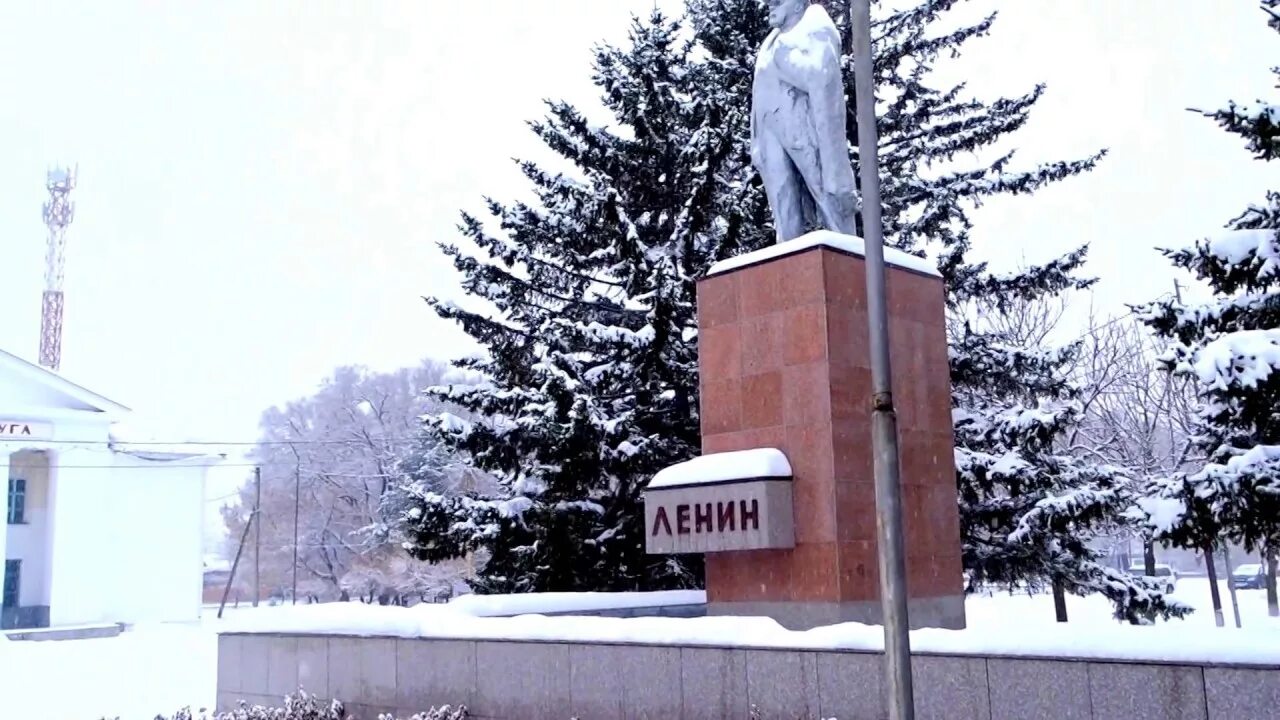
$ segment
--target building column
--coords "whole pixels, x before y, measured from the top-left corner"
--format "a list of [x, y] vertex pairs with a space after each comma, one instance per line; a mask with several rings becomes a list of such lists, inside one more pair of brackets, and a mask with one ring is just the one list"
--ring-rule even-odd
[[[10, 450], [6, 444], [0, 442], [0, 477], [3, 481], [3, 496], [0, 496], [0, 509], [4, 509], [0, 516], [0, 560], [7, 559], [8, 513], [8, 504], [9, 500], [8, 485], [10, 462]], [[4, 570], [0, 563], [0, 592], [2, 589]]]
[[61, 451], [48, 450], [46, 454], [47, 464], [45, 495], [44, 561], [42, 582], [44, 590], [43, 603], [49, 607], [49, 623], [52, 624], [53, 602], [55, 532], [57, 521], [57, 493], [59, 485], [59, 477], [58, 466], [61, 461]]
[[[101, 539], [110, 537], [113, 524], [120, 522], [121, 507], [112, 501], [113, 486], [109, 453], [75, 447], [57, 450], [51, 459], [49, 563], [50, 621], [52, 626], [103, 622], [110, 619], [112, 606], [119, 598], [118, 584], [122, 579], [111, 576], [116, 565], [101, 553]], [[145, 517], [136, 517], [131, 522], [145, 522]]]

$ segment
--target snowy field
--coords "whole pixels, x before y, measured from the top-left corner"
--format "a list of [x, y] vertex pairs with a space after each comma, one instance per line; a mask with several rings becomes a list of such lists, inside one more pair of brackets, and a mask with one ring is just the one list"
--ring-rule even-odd
[[158, 712], [168, 714], [186, 705], [199, 706], [212, 703], [216, 690], [216, 635], [210, 626], [167, 626], [140, 629], [112, 638], [69, 641], [17, 642], [0, 640], [0, 717], [22, 720], [96, 720], [118, 716], [123, 720], [152, 720]]
[[[115, 638], [57, 642], [0, 642], [0, 717], [28, 720], [96, 720], [118, 716], [123, 720], [152, 720], [157, 713], [170, 713], [186, 705], [197, 708], [214, 702], [216, 666], [216, 628], [255, 623], [265, 618], [277, 623], [285, 614], [306, 615], [307, 607], [296, 613], [287, 608], [244, 609], [230, 611], [222, 622], [210, 616], [203, 624], [139, 628]], [[1233, 647], [1272, 652], [1280, 643], [1280, 621], [1267, 617], [1264, 591], [1251, 590], [1239, 592], [1243, 630], [1214, 628], [1206, 579], [1185, 579], [1180, 582], [1175, 597], [1198, 610], [1190, 619], [1150, 628], [1121, 628], [1110, 617], [1109, 605], [1100, 598], [1068, 598], [1071, 634], [1103, 644], [1128, 635], [1127, 630], [1148, 633], [1155, 646], [1186, 646], [1192, 655], [1203, 640], [1223, 640]], [[1000, 634], [1016, 629], [1030, 638], [1055, 636], [1052, 602], [1048, 596], [1003, 595], [971, 597], [966, 605], [970, 629]], [[500, 610], [490, 598], [467, 598], [460, 607], [448, 611], [442, 606], [419, 608], [419, 614], [440, 612], [481, 616]], [[1221, 586], [1227, 624], [1234, 625], [1226, 585]], [[603, 624], [617, 627], [617, 623], [644, 624], [650, 619], [622, 620], [598, 618]], [[663, 619], [663, 626], [697, 623], [704, 620]], [[480, 622], [525, 623], [538, 620], [489, 620], [474, 618]], [[325, 606], [324, 611], [338, 610], [341, 606]], [[733, 619], [715, 618], [717, 625]]]

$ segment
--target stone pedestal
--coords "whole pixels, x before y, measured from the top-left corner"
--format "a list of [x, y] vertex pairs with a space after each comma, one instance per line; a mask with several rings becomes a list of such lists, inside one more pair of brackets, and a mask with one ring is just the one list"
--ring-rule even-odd
[[[880, 610], [870, 424], [870, 372], [864, 262], [852, 237], [827, 235], [835, 240], [801, 239], [735, 260], [736, 266], [714, 273], [697, 284], [703, 454], [758, 448], [780, 448], [793, 468], [794, 548], [707, 553], [706, 562], [708, 602], [712, 614], [766, 615], [793, 629], [846, 621], [880, 623]], [[911, 625], [961, 629], [965, 622], [942, 279], [908, 257], [890, 253], [887, 278], [893, 386], [898, 422]]]

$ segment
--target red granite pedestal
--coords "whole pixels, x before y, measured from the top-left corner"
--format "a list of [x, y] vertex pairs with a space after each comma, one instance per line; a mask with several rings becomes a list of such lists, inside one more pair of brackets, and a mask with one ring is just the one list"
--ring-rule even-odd
[[[795, 548], [709, 553], [706, 558], [708, 604], [711, 614], [766, 615], [793, 629], [847, 621], [879, 623], [880, 610], [870, 423], [870, 371], [864, 259], [846, 250], [817, 245], [715, 274], [698, 283], [698, 310], [703, 454], [776, 446], [785, 453], [793, 469]], [[891, 265], [886, 267], [894, 396], [898, 419], [911, 626], [962, 628], [965, 622], [942, 278], [933, 274]]]

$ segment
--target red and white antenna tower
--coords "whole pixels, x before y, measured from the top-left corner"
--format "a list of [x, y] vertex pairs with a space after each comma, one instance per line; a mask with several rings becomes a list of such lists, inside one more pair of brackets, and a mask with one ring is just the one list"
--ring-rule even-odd
[[61, 344], [64, 300], [63, 291], [65, 268], [66, 231], [74, 217], [74, 203], [69, 199], [76, 182], [78, 168], [56, 168], [47, 172], [46, 187], [49, 193], [49, 200], [43, 205], [43, 218], [48, 230], [48, 242], [46, 258], [46, 286], [43, 295], [40, 350], [39, 361], [41, 365], [54, 370], [59, 369], [61, 358]]

